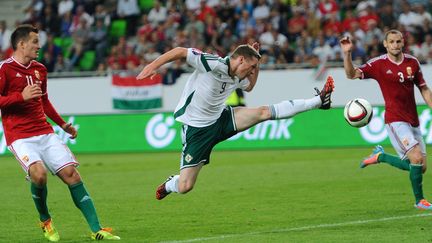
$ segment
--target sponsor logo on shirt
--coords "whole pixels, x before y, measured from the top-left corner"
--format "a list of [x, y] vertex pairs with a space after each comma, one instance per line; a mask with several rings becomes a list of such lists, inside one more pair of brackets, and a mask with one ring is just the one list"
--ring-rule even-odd
[[393, 74], [393, 73], [389, 68], [386, 73], [387, 74]]
[[23, 76], [19, 73], [16, 73], [16, 77], [21, 77]]
[[29, 157], [26, 155], [22, 157], [21, 160], [25, 162], [29, 162]]

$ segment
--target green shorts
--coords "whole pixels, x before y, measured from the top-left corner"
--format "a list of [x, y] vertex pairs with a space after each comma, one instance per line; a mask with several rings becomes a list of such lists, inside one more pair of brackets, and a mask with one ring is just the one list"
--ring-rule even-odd
[[227, 106], [215, 123], [206, 127], [194, 127], [186, 125], [182, 125], [182, 142], [183, 146], [180, 165], [180, 169], [196, 166], [201, 163], [206, 164], [210, 163], [210, 155], [213, 148], [216, 144], [229, 138], [237, 133], [237, 128], [236, 130], [234, 115], [232, 107]]

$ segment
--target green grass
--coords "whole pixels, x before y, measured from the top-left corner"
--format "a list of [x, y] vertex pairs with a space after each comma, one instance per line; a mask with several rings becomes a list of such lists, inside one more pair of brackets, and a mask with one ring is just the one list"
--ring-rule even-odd
[[[432, 215], [413, 209], [413, 198], [407, 172], [382, 164], [361, 170], [358, 166], [359, 159], [371, 152], [370, 148], [347, 149], [286, 150], [237, 152], [213, 152], [211, 164], [202, 169], [195, 189], [187, 195], [170, 195], [162, 201], [154, 200], [154, 190], [167, 176], [178, 171], [179, 153], [105, 154], [81, 154], [76, 156], [81, 164], [79, 170], [94, 201], [103, 225], [113, 227], [122, 238], [122, 242], [151, 242], [192, 240], [210, 242], [432, 242]], [[29, 186], [19, 165], [12, 157], [0, 157], [1, 210], [0, 229], [0, 242], [45, 242], [38, 226], [38, 217], [29, 193]], [[74, 206], [67, 188], [53, 175], [48, 180], [50, 210], [63, 242], [90, 242], [88, 227], [79, 211]], [[426, 173], [424, 183], [425, 195], [430, 197], [432, 185], [430, 173]], [[406, 217], [424, 214], [425, 217]]]

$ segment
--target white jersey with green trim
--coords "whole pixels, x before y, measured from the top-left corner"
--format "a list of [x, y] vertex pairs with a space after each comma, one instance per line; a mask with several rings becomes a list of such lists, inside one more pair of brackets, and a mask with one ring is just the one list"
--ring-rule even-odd
[[197, 127], [204, 127], [213, 124], [220, 116], [224, 108], [226, 107], [225, 102], [229, 95], [237, 88], [246, 89], [250, 83], [248, 79], [241, 80], [237, 77], [229, 77], [230, 64], [230, 60], [229, 56], [222, 58], [216, 55], [204, 53], [196, 49], [188, 48], [186, 62], [195, 68], [195, 70], [188, 79], [180, 100], [175, 110], [174, 115], [176, 120], [190, 126]]

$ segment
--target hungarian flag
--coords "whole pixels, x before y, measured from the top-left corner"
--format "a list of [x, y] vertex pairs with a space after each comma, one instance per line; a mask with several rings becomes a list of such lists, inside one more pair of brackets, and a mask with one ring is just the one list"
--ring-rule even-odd
[[138, 80], [133, 76], [127, 76], [125, 77], [117, 75], [112, 75], [112, 91], [113, 105], [114, 109], [136, 110], [145, 109], [162, 108], [162, 79], [161, 75], [157, 74], [152, 79], [148, 78], [140, 80]]

